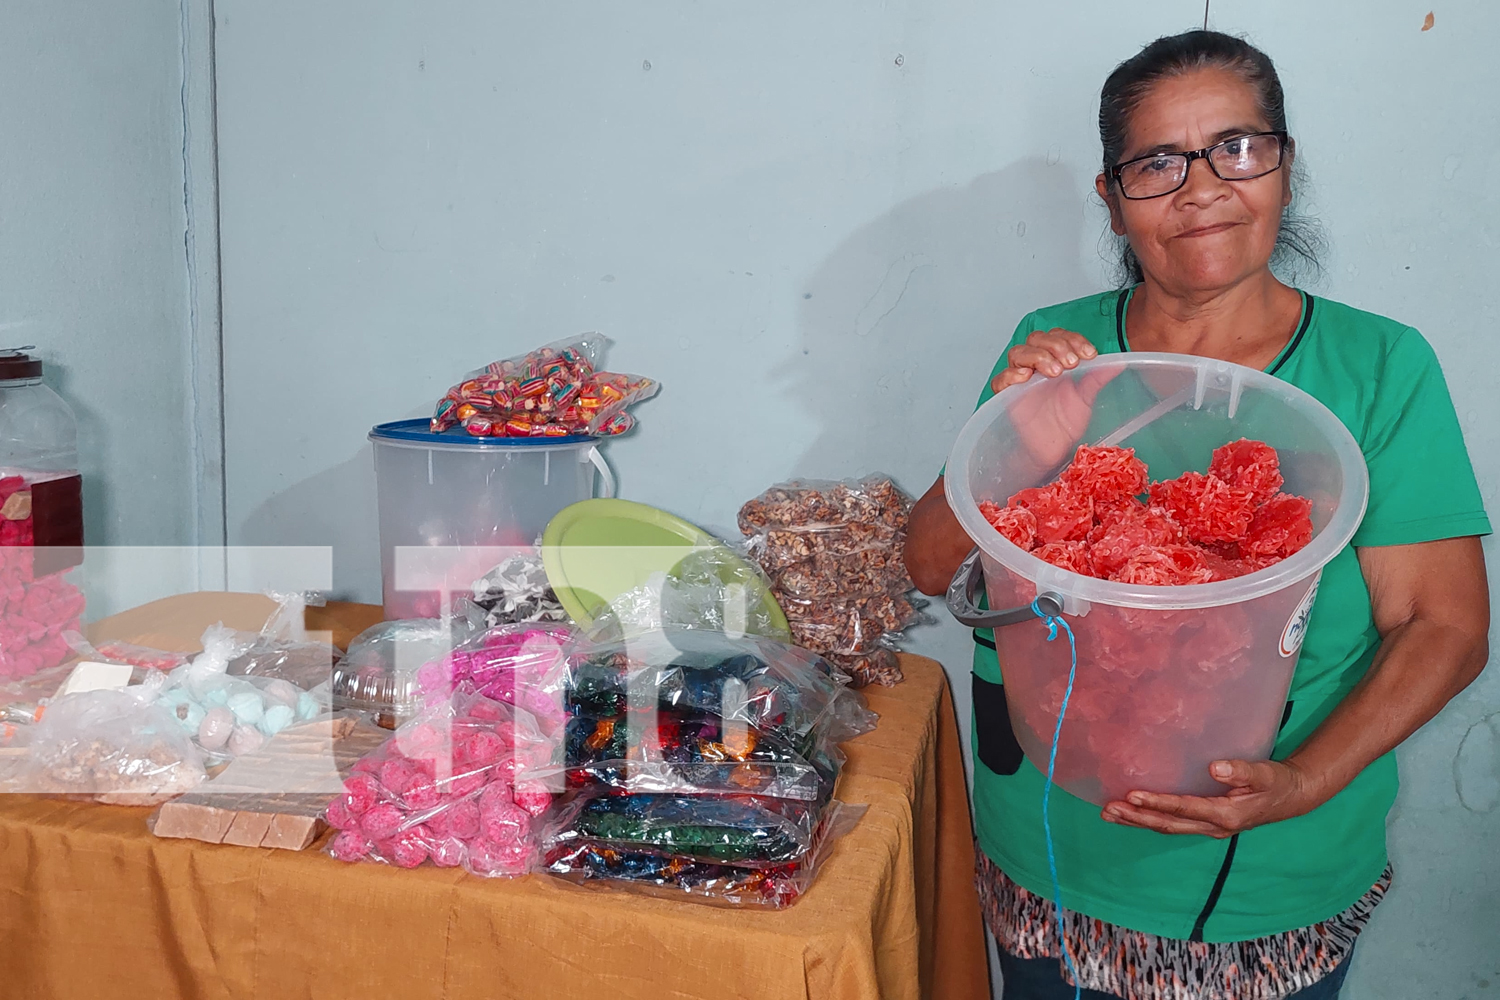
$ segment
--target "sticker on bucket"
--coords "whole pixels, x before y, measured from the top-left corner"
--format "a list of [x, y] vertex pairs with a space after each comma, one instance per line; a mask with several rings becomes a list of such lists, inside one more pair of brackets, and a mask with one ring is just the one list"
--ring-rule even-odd
[[1280, 641], [1279, 652], [1282, 657], [1290, 657], [1297, 653], [1303, 643], [1310, 614], [1318, 592], [1321, 575], [1320, 573], [1301, 601], [1293, 612], [1284, 629]]

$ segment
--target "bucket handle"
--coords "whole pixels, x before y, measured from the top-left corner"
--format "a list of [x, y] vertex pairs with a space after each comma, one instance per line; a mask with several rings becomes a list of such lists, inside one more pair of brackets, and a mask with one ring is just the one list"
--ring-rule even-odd
[[983, 584], [983, 572], [980, 563], [981, 549], [975, 548], [960, 566], [947, 591], [946, 604], [955, 619], [963, 625], [975, 628], [997, 628], [1038, 618], [1037, 608], [1048, 617], [1060, 615], [1063, 609], [1063, 598], [1054, 592], [1039, 593], [1035, 603], [1004, 610], [981, 610], [976, 606]]
[[597, 447], [591, 445], [584, 456], [592, 463], [597, 470], [602, 481], [602, 487], [598, 495], [602, 498], [614, 498], [616, 491], [616, 481], [611, 470]]

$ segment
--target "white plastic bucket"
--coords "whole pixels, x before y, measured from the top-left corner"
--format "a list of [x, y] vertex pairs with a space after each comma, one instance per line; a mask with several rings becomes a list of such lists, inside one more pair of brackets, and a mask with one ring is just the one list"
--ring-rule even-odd
[[424, 590], [402, 588], [396, 574], [396, 548], [420, 546], [472, 548], [472, 566], [462, 565], [463, 553], [447, 575], [464, 586], [493, 569], [496, 548], [532, 546], [538, 542], [549, 521], [563, 508], [594, 497], [597, 476], [600, 496], [613, 497], [616, 483], [593, 437], [535, 438], [475, 437], [458, 428], [432, 434], [425, 419], [381, 423], [372, 430], [382, 565], [384, 613], [387, 620], [436, 616], [440, 596]]
[[[1056, 378], [1038, 378], [1000, 393], [974, 413], [954, 443], [944, 480], [948, 504], [977, 547], [990, 609], [1025, 608], [1040, 595], [1055, 594], [1077, 640], [1078, 670], [1057, 750], [1056, 782], [1070, 793], [1099, 804], [1135, 790], [1201, 794], [1223, 793], [1206, 769], [1217, 758], [1264, 759], [1274, 746], [1321, 570], [1350, 541], [1366, 509], [1369, 476], [1356, 441], [1334, 414], [1304, 391], [1265, 373], [1213, 359], [1171, 354], [1131, 353], [1102, 356]], [[1234, 580], [1181, 587], [1136, 586], [1081, 576], [1044, 562], [1006, 540], [983, 518], [977, 504], [987, 500], [1003, 505], [1013, 493], [1054, 480], [1080, 443], [1134, 447], [1155, 481], [1207, 469], [1214, 447], [1242, 438], [1265, 441], [1279, 451], [1285, 491], [1311, 499], [1314, 538], [1303, 550], [1269, 568]], [[994, 631], [1012, 725], [1021, 748], [1044, 771], [1070, 666], [1066, 635], [1049, 644], [1044, 623], [1020, 612]], [[961, 606], [967, 562], [950, 593], [950, 606]]]

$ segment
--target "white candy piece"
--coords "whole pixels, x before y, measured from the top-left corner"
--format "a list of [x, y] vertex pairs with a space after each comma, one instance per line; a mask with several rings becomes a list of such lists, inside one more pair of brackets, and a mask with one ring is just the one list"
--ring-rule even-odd
[[228, 751], [235, 756], [239, 756], [256, 751], [262, 747], [266, 741], [266, 737], [257, 729], [248, 725], [240, 725], [234, 727], [228, 741]]
[[235, 724], [234, 715], [227, 709], [220, 706], [207, 710], [198, 730], [198, 742], [204, 749], [217, 750], [223, 748], [229, 739]]

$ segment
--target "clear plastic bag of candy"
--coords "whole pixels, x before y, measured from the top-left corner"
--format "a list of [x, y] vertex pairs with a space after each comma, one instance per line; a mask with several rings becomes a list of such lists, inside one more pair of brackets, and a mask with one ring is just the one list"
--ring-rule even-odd
[[882, 594], [878, 596], [821, 600], [805, 600], [782, 597], [781, 605], [788, 618], [793, 636], [799, 645], [822, 654], [853, 656], [865, 655], [881, 648], [892, 648], [906, 629], [932, 620], [920, 610], [917, 602], [900, 595]]
[[416, 671], [416, 682], [425, 704], [443, 703], [459, 685], [468, 682], [484, 697], [524, 709], [535, 719], [544, 734], [550, 735], [560, 730], [566, 715], [562, 694], [567, 678], [567, 653], [577, 637], [570, 625], [535, 623], [499, 625], [472, 636], [446, 655], [425, 664]]
[[572, 715], [566, 726], [560, 762], [533, 769], [527, 776], [548, 779], [564, 774], [572, 787], [594, 783], [629, 792], [747, 794], [815, 801], [831, 794], [845, 757], [835, 744], [815, 730], [795, 738], [785, 727], [762, 729], [718, 715], [645, 709], [603, 718], [586, 715]]
[[334, 644], [307, 639], [303, 624], [306, 606], [322, 607], [326, 602], [321, 595], [297, 592], [286, 593], [268, 592], [267, 596], [276, 601], [277, 607], [246, 650], [229, 661], [227, 669], [230, 674], [285, 680], [305, 690], [312, 690], [329, 681], [334, 666], [344, 654]]
[[814, 733], [835, 744], [873, 729], [877, 717], [824, 660], [813, 652], [760, 636], [733, 636], [710, 630], [665, 627], [613, 642], [582, 643], [569, 658], [566, 691], [568, 712], [600, 719], [651, 708], [697, 713], [745, 723], [797, 745]]
[[132, 688], [72, 694], [53, 700], [32, 730], [30, 755], [18, 781], [21, 791], [84, 796], [109, 804], [152, 805], [187, 792], [206, 779], [202, 757], [174, 717], [154, 700], [162, 682], [158, 673], [154, 683]]
[[657, 393], [659, 385], [649, 378], [599, 371], [598, 366], [610, 341], [601, 335], [590, 333], [548, 344], [523, 356], [493, 362], [484, 369], [470, 373], [441, 398], [430, 423], [433, 433], [461, 425], [473, 436], [525, 437], [581, 435], [612, 436], [629, 430], [635, 421], [626, 408]]
[[795, 480], [775, 485], [741, 507], [738, 519], [740, 529], [746, 536], [772, 528], [813, 529], [822, 526], [864, 525], [904, 533], [913, 502], [887, 475], [873, 474], [862, 479], [841, 481]]
[[542, 838], [543, 849], [548, 852], [565, 843], [584, 840], [601, 847], [629, 851], [662, 851], [687, 860], [747, 867], [767, 867], [792, 862], [810, 850], [829, 801], [809, 801], [741, 795], [620, 794], [596, 787], [571, 795], [548, 814]]
[[825, 812], [811, 847], [786, 864], [752, 867], [696, 861], [659, 850], [624, 850], [585, 838], [561, 842], [547, 850], [545, 871], [577, 883], [605, 886], [672, 898], [740, 906], [782, 908], [791, 905], [809, 889], [835, 840], [851, 830], [865, 811], [864, 806], [848, 806], [834, 801]]
[[[62, 633], [78, 630], [85, 603], [84, 594], [61, 572], [38, 576], [34, 573], [36, 550], [31, 548], [29, 534], [23, 540], [0, 540], [0, 682], [22, 679], [58, 665], [69, 657], [70, 651]], [[25, 524], [29, 533], [30, 514], [22, 522], [0, 516], [0, 529]]]
[[517, 778], [530, 764], [552, 757], [552, 748], [528, 713], [482, 696], [466, 682], [448, 700], [427, 707], [375, 751], [355, 764], [342, 793], [329, 804], [324, 817], [339, 832], [328, 844], [329, 853], [343, 861], [374, 861], [411, 869], [428, 862], [439, 867], [460, 867], [483, 876], [520, 876], [536, 865], [535, 819], [549, 808], [553, 795], [544, 783]]

